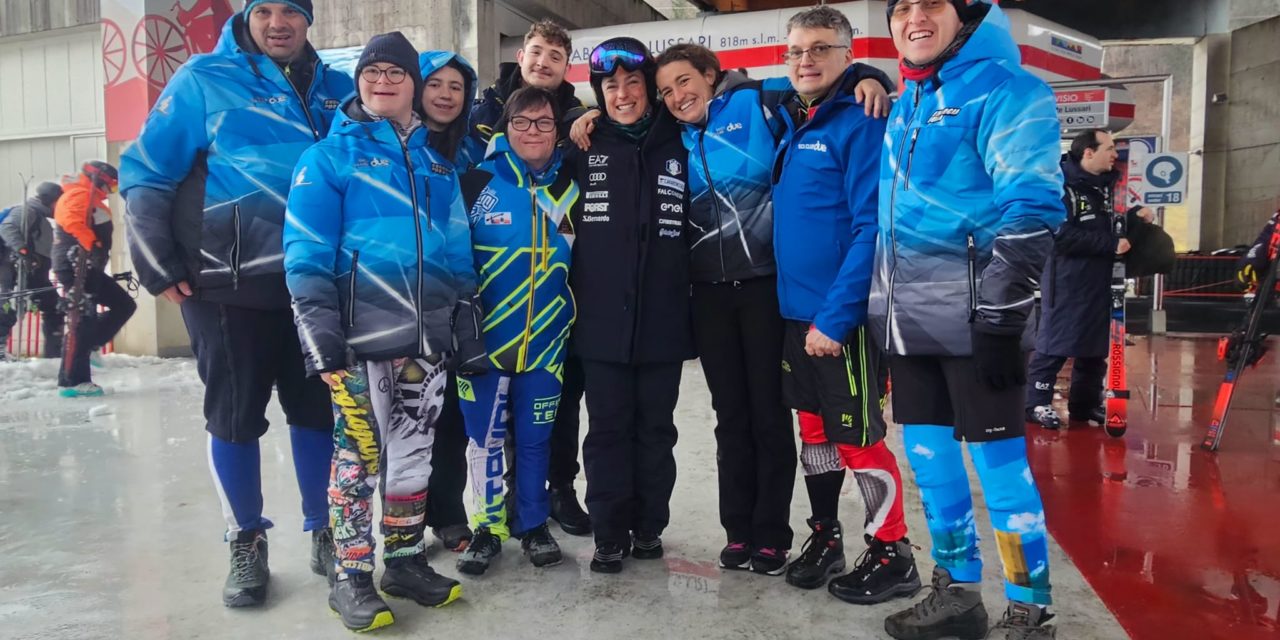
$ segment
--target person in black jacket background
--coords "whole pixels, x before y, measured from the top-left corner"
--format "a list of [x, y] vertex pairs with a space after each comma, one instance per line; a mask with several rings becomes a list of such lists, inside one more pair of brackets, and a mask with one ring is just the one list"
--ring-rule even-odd
[[571, 147], [567, 156], [582, 189], [583, 213], [574, 223], [577, 236], [570, 281], [579, 308], [571, 345], [584, 364], [589, 425], [582, 452], [587, 481], [586, 505], [594, 528], [596, 550], [590, 568], [598, 572], [618, 573], [627, 554], [639, 559], [660, 558], [663, 553], [660, 535], [669, 522], [669, 503], [676, 476], [674, 451], [677, 435], [674, 418], [683, 361], [694, 357], [689, 305], [689, 256], [684, 232], [688, 202], [686, 156], [675, 120], [654, 99], [654, 62], [645, 46], [633, 38], [612, 38], [591, 52], [591, 83], [606, 114], [600, 119], [589, 153]]
[[[1131, 249], [1130, 240], [1114, 234], [1114, 186], [1120, 174], [1114, 165], [1118, 156], [1113, 138], [1107, 131], [1095, 129], [1077, 134], [1061, 164], [1065, 179], [1064, 203], [1068, 217], [1055, 235], [1054, 249], [1042, 276], [1041, 318], [1034, 355], [1029, 366], [1029, 382], [1025, 407], [1028, 421], [1050, 428], [1060, 428], [1061, 419], [1051, 405], [1056, 377], [1068, 357], [1074, 359], [1068, 408], [1071, 421], [1104, 423], [1101, 394], [1106, 365], [1110, 311], [1110, 282], [1113, 262]], [[1153, 216], [1148, 208], [1136, 208], [1127, 215], [1149, 221]]]

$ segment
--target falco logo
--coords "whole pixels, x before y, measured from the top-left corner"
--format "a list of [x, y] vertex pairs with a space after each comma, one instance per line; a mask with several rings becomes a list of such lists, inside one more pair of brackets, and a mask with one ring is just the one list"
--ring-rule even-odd
[[312, 183], [306, 181], [305, 177], [308, 167], [304, 165], [298, 172], [296, 176], [294, 181], [293, 186], [306, 186], [312, 184]]
[[322, 108], [326, 110], [335, 110], [340, 105], [340, 101], [336, 99], [325, 99], [322, 104]]
[[961, 113], [961, 109], [957, 108], [942, 108], [933, 113], [927, 122], [927, 124], [934, 124], [942, 121], [944, 117], [953, 117], [958, 115]]
[[666, 163], [665, 168], [668, 174], [673, 175], [677, 175], [681, 172], [682, 166], [678, 160], [674, 159], [669, 159]]

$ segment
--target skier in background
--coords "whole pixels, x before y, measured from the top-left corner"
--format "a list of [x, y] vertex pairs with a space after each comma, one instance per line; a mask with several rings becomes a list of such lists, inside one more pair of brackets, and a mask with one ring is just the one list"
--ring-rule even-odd
[[[53, 182], [42, 182], [25, 202], [9, 208], [6, 213], [0, 212], [0, 243], [8, 254], [7, 259], [0, 263], [0, 291], [13, 291], [16, 284], [18, 272], [26, 268], [25, 290], [48, 289], [32, 296], [41, 314], [41, 329], [43, 337], [43, 357], [52, 358], [61, 356], [64, 322], [64, 316], [58, 305], [59, 297], [50, 280], [53, 228], [51, 223], [55, 204], [62, 193], [62, 186]], [[3, 301], [3, 309], [0, 313], [0, 361], [8, 357], [3, 336], [8, 336], [18, 319], [16, 312], [16, 297]]]

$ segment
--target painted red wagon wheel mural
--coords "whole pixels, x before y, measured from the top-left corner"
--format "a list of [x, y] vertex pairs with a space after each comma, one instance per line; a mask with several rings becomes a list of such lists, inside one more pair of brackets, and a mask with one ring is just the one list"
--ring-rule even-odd
[[108, 19], [101, 20], [103, 30], [102, 47], [105, 82], [108, 86], [113, 85], [119, 80], [123, 73], [127, 60], [126, 44], [121, 30], [116, 23]]
[[146, 78], [149, 83], [158, 88], [162, 88], [191, 53], [182, 31], [175, 23], [163, 17], [155, 15], [147, 15], [135, 28], [132, 38], [132, 57], [139, 74]]

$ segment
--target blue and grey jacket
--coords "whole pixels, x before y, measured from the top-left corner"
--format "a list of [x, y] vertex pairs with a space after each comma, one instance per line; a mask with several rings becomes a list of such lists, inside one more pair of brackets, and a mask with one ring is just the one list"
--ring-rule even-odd
[[797, 127], [793, 104], [778, 107], [786, 129], [775, 160], [773, 198], [775, 203], [773, 237], [778, 267], [778, 292], [781, 315], [786, 319], [813, 323], [824, 335], [841, 342], [865, 320], [876, 229], [879, 150], [884, 136], [885, 121], [869, 117], [853, 96], [860, 72], [851, 66], [804, 123]]
[[149, 115], [140, 136], [121, 156], [121, 181], [131, 253], [140, 281], [154, 295], [181, 281], [189, 281], [200, 299], [253, 308], [287, 308], [290, 299], [284, 282], [281, 235], [292, 170], [302, 152], [326, 134], [341, 100], [353, 92], [352, 79], [322, 64], [308, 45], [308, 58], [290, 65], [291, 74], [311, 75], [306, 92], [299, 91], [276, 63], [258, 51], [243, 28], [244, 14], [236, 14], [226, 25], [213, 53], [191, 57], [174, 75]]
[[430, 50], [420, 53], [419, 62], [423, 81], [442, 68], [451, 63], [462, 73], [464, 83], [463, 98], [460, 115], [441, 132], [430, 132], [429, 137], [429, 144], [451, 162], [460, 176], [484, 160], [474, 143], [468, 143], [471, 131], [471, 109], [477, 94], [478, 78], [474, 69], [464, 57], [452, 51]]
[[1062, 174], [1059, 165], [1059, 130], [1054, 97], [1047, 85], [1020, 67], [1020, 53], [1009, 31], [1008, 17], [994, 5], [967, 42], [929, 81], [908, 81], [891, 114], [881, 162], [879, 234], [870, 306], [871, 325], [882, 347], [893, 354], [963, 356], [972, 354], [971, 330], [1004, 335], [1022, 334], [1029, 349], [1032, 337], [1027, 321], [1042, 268], [1053, 247], [1053, 232], [1063, 223]]
[[569, 170], [562, 168], [559, 150], [544, 170], [535, 173], [515, 154], [504, 134], [498, 133], [491, 140], [486, 160], [462, 177], [462, 188], [471, 230], [475, 265], [480, 278], [480, 300], [484, 310], [483, 329], [490, 364], [498, 370], [517, 373], [538, 369], [558, 370], [564, 359], [566, 342], [577, 311], [568, 281], [574, 235], [572, 217], [580, 214], [579, 189]]
[[426, 127], [418, 127], [403, 142], [391, 121], [370, 119], [354, 97], [345, 103], [327, 138], [309, 148], [298, 162], [289, 194], [284, 235], [284, 264], [307, 368], [312, 374], [346, 368], [352, 360], [385, 360], [400, 357], [419, 357], [453, 351], [452, 317], [458, 300], [470, 300], [477, 288], [472, 262], [470, 235], [456, 175], [448, 161], [428, 147]]

